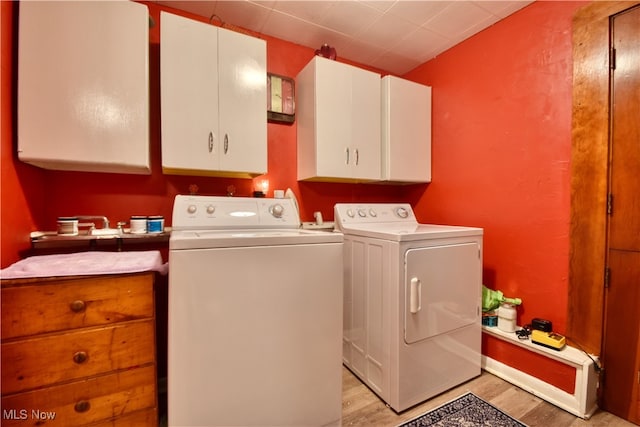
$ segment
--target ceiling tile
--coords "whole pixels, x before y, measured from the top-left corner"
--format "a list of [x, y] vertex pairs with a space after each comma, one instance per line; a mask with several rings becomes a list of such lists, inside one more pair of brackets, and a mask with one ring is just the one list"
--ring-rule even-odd
[[396, 53], [405, 57], [418, 59], [424, 62], [436, 56], [441, 50], [441, 46], [449, 43], [449, 39], [444, 37], [425, 28], [419, 27], [416, 30], [408, 34], [397, 43], [392, 49]]
[[449, 38], [459, 38], [461, 34], [465, 34], [467, 30], [478, 22], [486, 20], [492, 15], [488, 12], [480, 8], [471, 2], [463, 1], [457, 2], [448, 2], [447, 6], [442, 10], [433, 18], [423, 25], [427, 28], [445, 36]]
[[361, 2], [353, 1], [346, 1], [342, 2], [335, 2], [332, 7], [327, 10], [327, 13], [320, 22], [324, 26], [346, 34], [353, 37], [357, 36], [383, 16], [383, 13], [378, 10], [372, 8]]
[[214, 12], [231, 28], [237, 27], [261, 33], [315, 49], [326, 43], [336, 48], [339, 57], [401, 75], [514, 12], [530, 4], [531, 0], [502, 1], [498, 0], [477, 0], [471, 1], [453, 0], [443, 1], [421, 0], [242, 0], [193, 1], [159, 0], [159, 4], [186, 11], [209, 19]]
[[334, 45], [336, 49], [338, 58], [345, 58], [359, 63], [371, 65], [372, 61], [380, 56], [381, 52], [380, 48], [377, 46], [371, 45], [364, 41], [356, 38], [351, 38], [348, 42], [343, 45], [338, 44]]
[[388, 10], [388, 13], [395, 15], [408, 21], [414, 24], [421, 25], [428, 21], [440, 12], [447, 6], [448, 2], [440, 1], [396, 1], [392, 8]]
[[503, 1], [487, 1], [484, 0], [480, 1], [473, 1], [479, 7], [486, 10], [496, 16], [503, 18], [515, 12], [525, 6], [532, 2], [527, 0]]
[[272, 8], [279, 11], [309, 22], [320, 24], [327, 12], [335, 2], [333, 1], [328, 1], [296, 0], [290, 1], [276, 1]]
[[[262, 32], [265, 24], [270, 13], [270, 9], [259, 4], [246, 1], [217, 1], [214, 12], [223, 22], [233, 25], [241, 26], [252, 31]], [[243, 25], [236, 24], [241, 21]]]
[[389, 49], [407, 34], [415, 30], [417, 26], [403, 19], [391, 14], [387, 13], [380, 18], [357, 36], [361, 38], [366, 39], [369, 44], [378, 45], [383, 51]]
[[394, 4], [398, 2], [398, 0], [357, 0], [364, 4], [377, 10], [384, 13], [385, 12], [389, 10]]

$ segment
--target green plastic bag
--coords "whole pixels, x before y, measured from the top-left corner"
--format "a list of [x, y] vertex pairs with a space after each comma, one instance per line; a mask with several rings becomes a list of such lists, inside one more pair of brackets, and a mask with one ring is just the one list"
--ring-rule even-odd
[[492, 290], [483, 285], [482, 296], [482, 308], [483, 312], [491, 311], [496, 309], [503, 303], [507, 303], [515, 305], [520, 305], [523, 301], [519, 298], [509, 298], [505, 297], [501, 291], [497, 290]]

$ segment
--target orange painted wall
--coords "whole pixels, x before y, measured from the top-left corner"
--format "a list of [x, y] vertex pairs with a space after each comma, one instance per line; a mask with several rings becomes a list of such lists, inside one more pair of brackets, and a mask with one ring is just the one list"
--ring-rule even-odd
[[[268, 124], [269, 178], [271, 189], [291, 187], [300, 199], [302, 220], [311, 221], [313, 211], [321, 210], [326, 220], [333, 219], [332, 204], [350, 201], [405, 201], [414, 205], [419, 221], [476, 226], [485, 228], [484, 283], [525, 301], [519, 312], [519, 323], [528, 323], [533, 316], [551, 319], [556, 330], [563, 333], [566, 325], [569, 231], [569, 162], [571, 119], [571, 18], [575, 10], [586, 2], [537, 2], [408, 73], [405, 77], [433, 86], [433, 184], [401, 186], [296, 182], [296, 125]], [[251, 193], [253, 186], [250, 180], [171, 176], [160, 173], [159, 44], [159, 5], [147, 3], [157, 24], [150, 33], [152, 175], [146, 176], [46, 171], [18, 162], [15, 152], [15, 83], [18, 3], [0, 1], [2, 25], [2, 95], [1, 190], [0, 207], [1, 267], [5, 267], [29, 253], [29, 231], [54, 229], [57, 216], [85, 214], [107, 215], [114, 223], [135, 214], [162, 214], [169, 226], [174, 195], [187, 192], [190, 184], [198, 184], [201, 194], [224, 194], [228, 185], [235, 184], [239, 195]], [[268, 71], [293, 77], [312, 58], [314, 50], [267, 36]], [[492, 352], [501, 358], [501, 351]]]
[[571, 23], [574, 12], [588, 2], [537, 2], [458, 45], [407, 74], [406, 78], [433, 85], [433, 182], [417, 203], [416, 212], [422, 221], [466, 224], [484, 227], [484, 283], [491, 288], [502, 290], [507, 296], [521, 297], [524, 302], [518, 310], [519, 324], [525, 324], [535, 317], [548, 318], [559, 333], [565, 332], [568, 288], [569, 219], [572, 69]]

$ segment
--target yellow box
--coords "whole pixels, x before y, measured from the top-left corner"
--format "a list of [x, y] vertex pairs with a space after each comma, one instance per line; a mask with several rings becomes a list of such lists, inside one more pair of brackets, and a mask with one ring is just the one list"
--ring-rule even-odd
[[555, 350], [561, 350], [566, 345], [566, 341], [565, 337], [561, 335], [554, 332], [546, 332], [538, 330], [531, 330], [531, 341], [536, 344], [551, 348]]

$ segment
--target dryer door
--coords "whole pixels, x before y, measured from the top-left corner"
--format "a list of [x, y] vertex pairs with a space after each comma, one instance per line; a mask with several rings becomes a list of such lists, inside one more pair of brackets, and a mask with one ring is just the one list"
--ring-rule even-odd
[[410, 249], [405, 254], [405, 342], [409, 344], [456, 329], [479, 321], [480, 316], [481, 286], [481, 259], [480, 248], [476, 242]]

